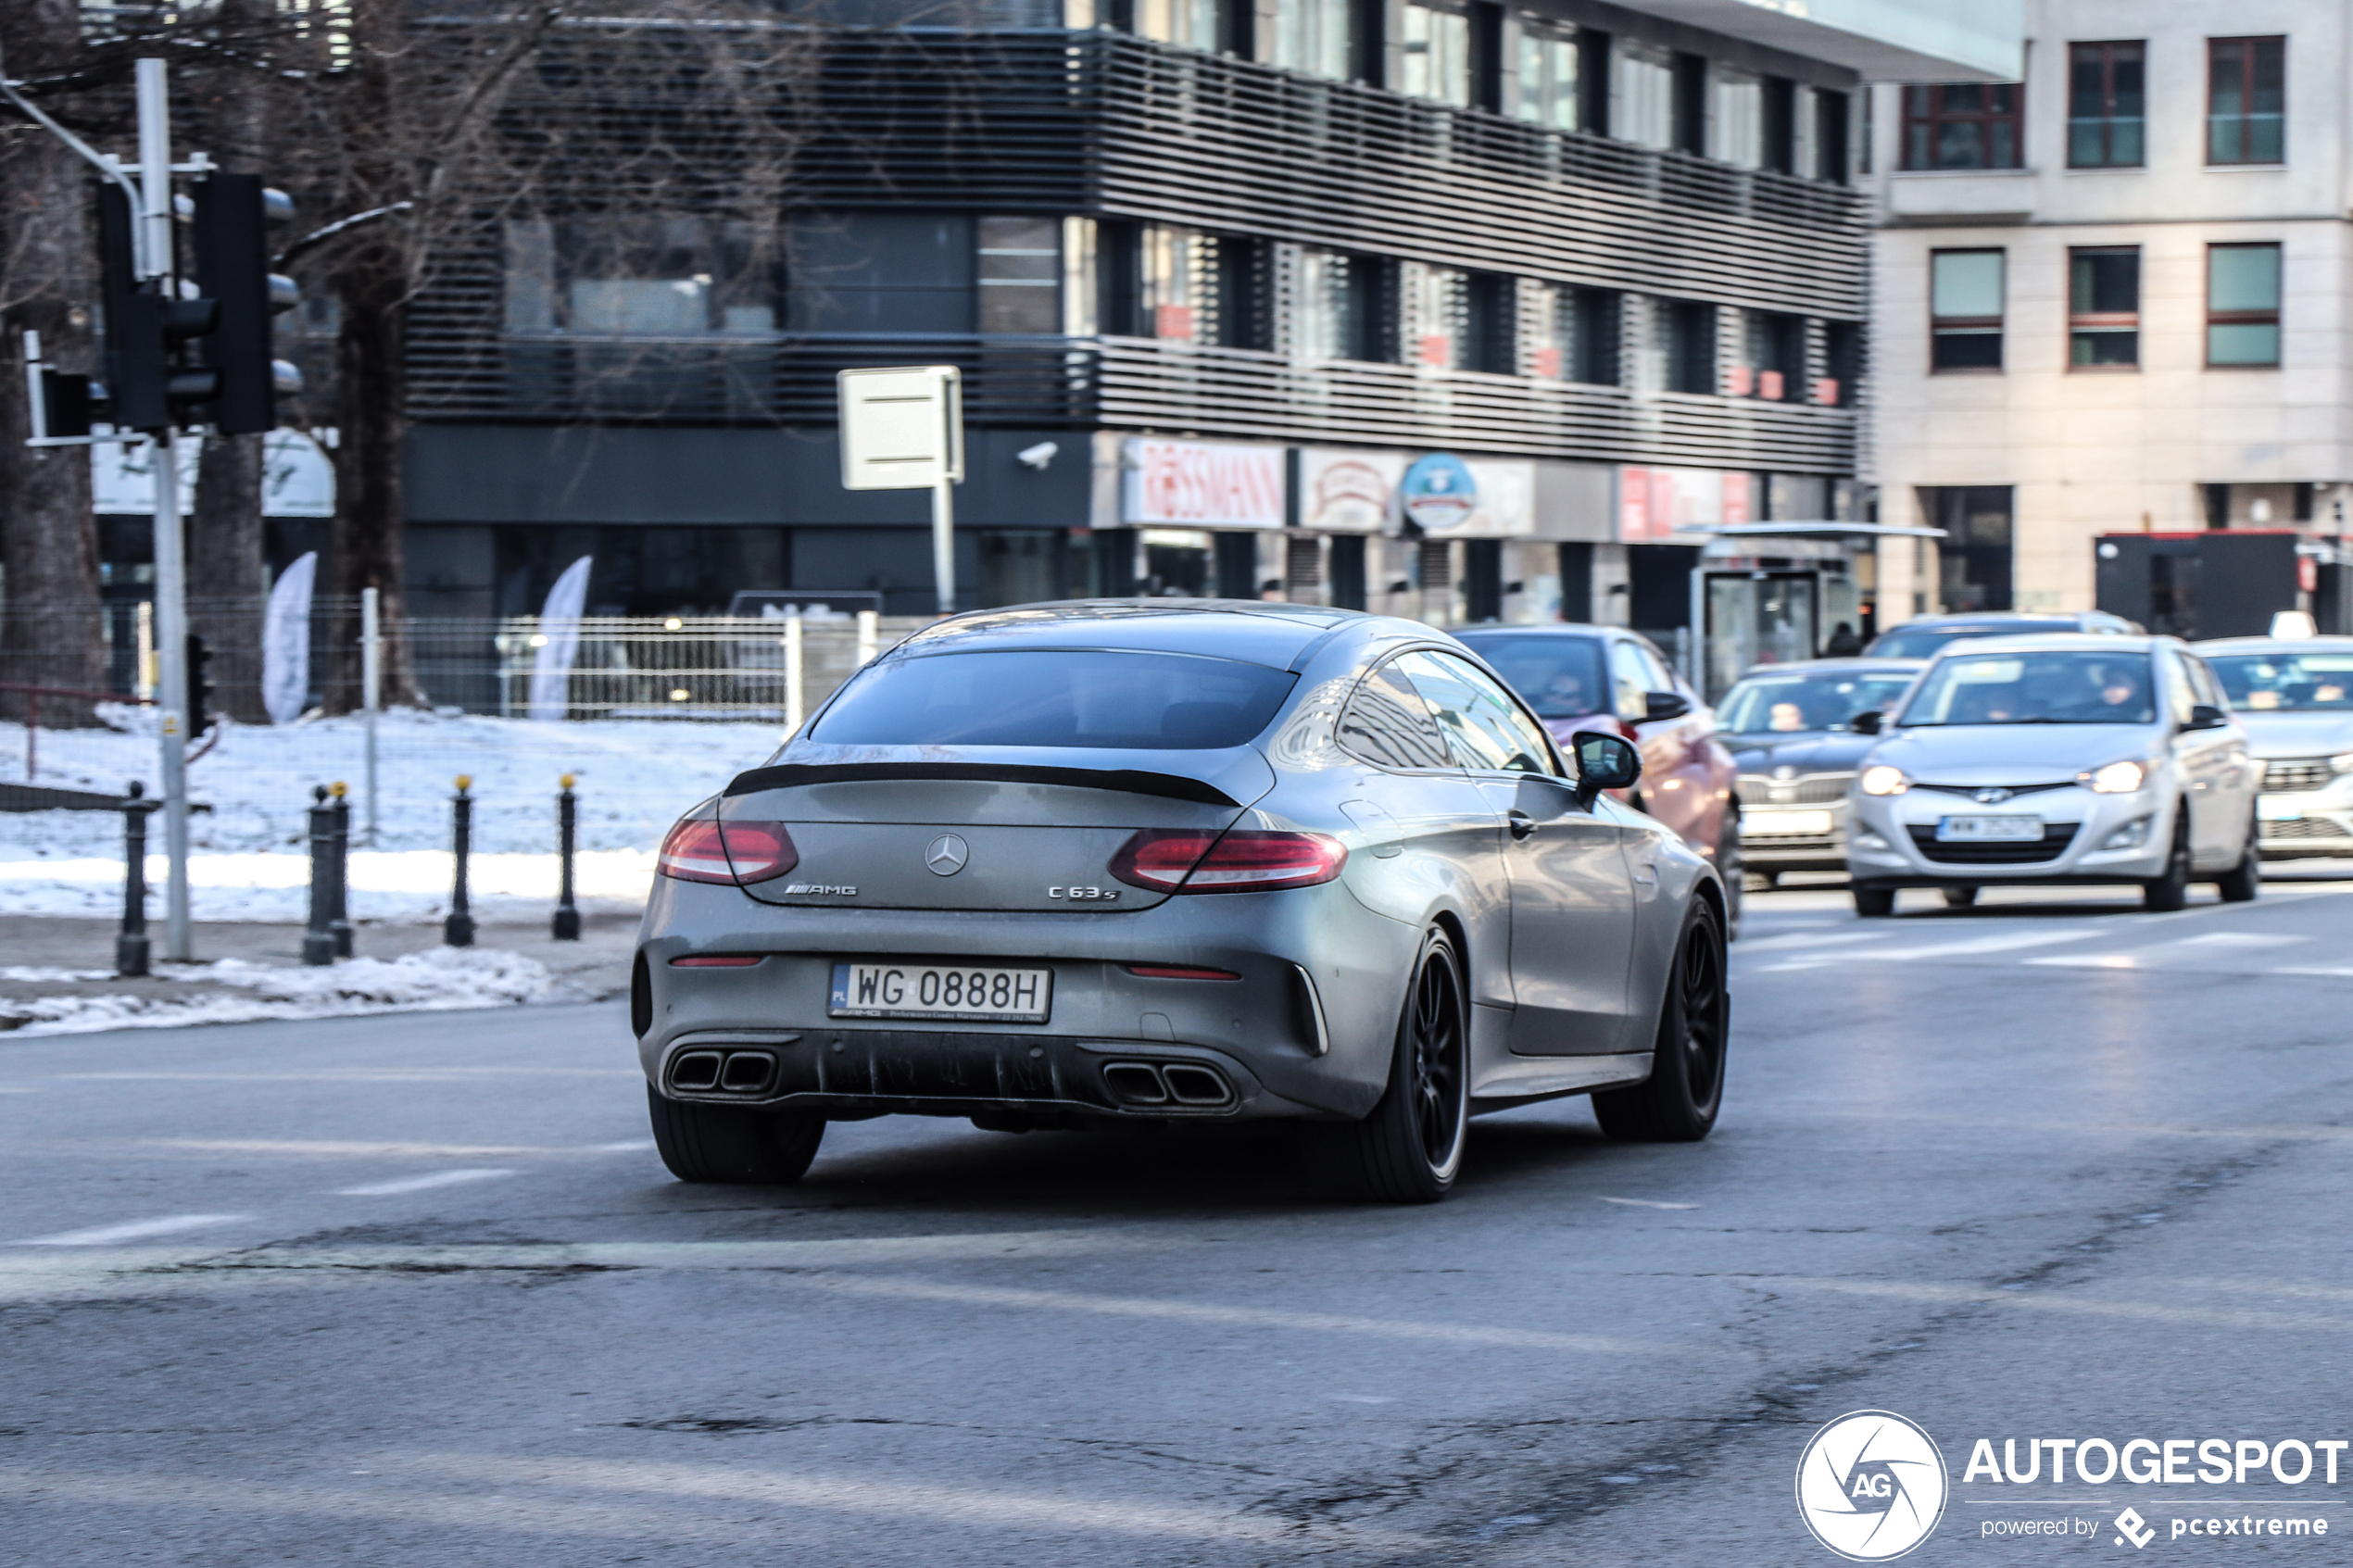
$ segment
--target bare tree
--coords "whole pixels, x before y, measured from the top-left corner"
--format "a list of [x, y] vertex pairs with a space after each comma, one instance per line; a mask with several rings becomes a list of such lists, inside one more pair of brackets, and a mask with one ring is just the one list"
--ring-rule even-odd
[[[45, 358], [69, 370], [90, 370], [95, 268], [86, 164], [47, 132], [10, 113], [0, 132], [0, 681], [98, 690], [104, 674], [98, 553], [86, 447], [31, 448], [20, 333], [38, 332]], [[69, 74], [82, 63], [77, 0], [10, 0], [0, 11], [0, 70], [19, 77]], [[53, 699], [41, 709], [44, 723], [88, 722], [89, 708]], [[19, 705], [0, 692], [0, 712], [17, 712]]]

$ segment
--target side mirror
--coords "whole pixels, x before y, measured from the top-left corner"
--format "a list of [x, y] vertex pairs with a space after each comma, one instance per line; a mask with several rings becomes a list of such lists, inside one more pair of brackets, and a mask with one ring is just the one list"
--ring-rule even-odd
[[2227, 716], [2221, 709], [2206, 704], [2197, 704], [2192, 708], [2189, 721], [2185, 727], [2189, 730], [2205, 730], [2223, 727], [2228, 721]]
[[1877, 735], [1881, 734], [1883, 726], [1884, 716], [1880, 709], [1870, 709], [1855, 714], [1849, 722], [1849, 729], [1856, 734], [1865, 735]]
[[1640, 780], [1642, 770], [1640, 752], [1631, 743], [1617, 735], [1580, 731], [1573, 736], [1572, 746], [1578, 771], [1576, 792], [1580, 805], [1590, 806], [1595, 797], [1606, 790], [1631, 788]]
[[1692, 705], [1681, 694], [1670, 691], [1653, 691], [1645, 694], [1645, 711], [1642, 717], [1647, 721], [1662, 721], [1679, 718], [1690, 712]]

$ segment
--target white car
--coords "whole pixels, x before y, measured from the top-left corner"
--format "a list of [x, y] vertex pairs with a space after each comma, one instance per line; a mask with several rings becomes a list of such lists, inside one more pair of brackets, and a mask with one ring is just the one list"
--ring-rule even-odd
[[2263, 773], [2259, 810], [2263, 858], [2353, 857], [2353, 637], [2332, 636], [2293, 640], [2254, 637], [2210, 641], [2196, 646], [2222, 685]]
[[2192, 880], [2214, 882], [2229, 902], [2254, 898], [2260, 869], [2254, 819], [2258, 771], [2215, 675], [2183, 642], [2165, 636], [2059, 634], [1964, 642], [1937, 656], [1862, 765], [1849, 802], [1848, 858], [1857, 914], [1888, 915], [1900, 887], [1938, 886], [1954, 905], [1969, 904], [1984, 884], [2140, 884], [2148, 909], [2181, 909]]

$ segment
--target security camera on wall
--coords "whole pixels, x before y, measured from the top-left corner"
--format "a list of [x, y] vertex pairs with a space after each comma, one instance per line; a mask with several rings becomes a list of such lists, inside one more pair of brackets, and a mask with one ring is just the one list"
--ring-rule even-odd
[[1058, 444], [1050, 441], [1037, 444], [1023, 449], [1015, 454], [1017, 460], [1030, 469], [1040, 471], [1047, 470], [1059, 449]]

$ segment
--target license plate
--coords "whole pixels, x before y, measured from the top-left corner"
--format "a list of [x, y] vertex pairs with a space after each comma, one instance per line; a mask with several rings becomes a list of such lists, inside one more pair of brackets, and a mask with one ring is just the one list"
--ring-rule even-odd
[[1809, 810], [1753, 810], [1743, 813], [1742, 827], [1745, 836], [1796, 835], [1825, 835], [1833, 831], [1833, 813], [1826, 809]]
[[1940, 820], [1936, 835], [1939, 842], [2036, 842], [2044, 837], [2044, 822], [2038, 816], [1999, 815], [1995, 816], [1946, 816]]
[[1050, 1014], [1051, 972], [1044, 968], [1014, 968], [915, 961], [889, 963], [839, 962], [834, 965], [829, 1012], [832, 1017], [974, 1022], [1045, 1023]]
[[2302, 820], [2303, 812], [2299, 803], [2270, 796], [2259, 797], [2258, 814], [2261, 820], [2275, 822], [2290, 822]]

